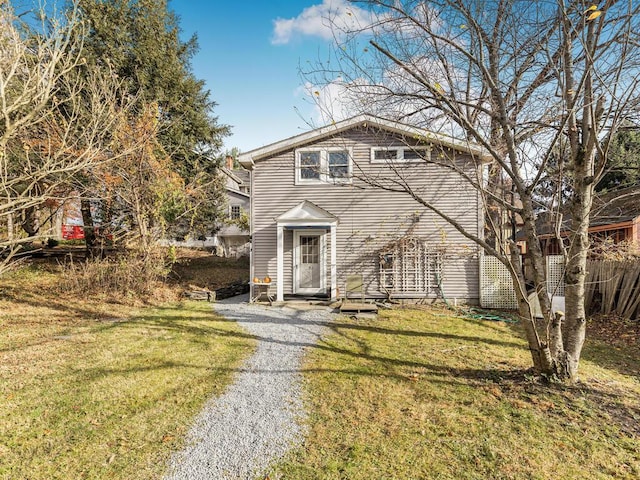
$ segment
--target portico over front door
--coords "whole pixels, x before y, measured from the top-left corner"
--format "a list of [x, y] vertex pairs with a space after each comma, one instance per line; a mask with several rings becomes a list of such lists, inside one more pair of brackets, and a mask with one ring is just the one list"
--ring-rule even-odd
[[[337, 294], [337, 236], [338, 218], [329, 212], [309, 201], [305, 200], [276, 217], [276, 282], [277, 286], [276, 295], [277, 301], [284, 301], [285, 285], [288, 293], [303, 295], [325, 295], [335, 301]], [[285, 234], [289, 231], [293, 231], [293, 250], [285, 263]], [[285, 269], [289, 272], [289, 268], [293, 269], [291, 277], [285, 274]], [[287, 279], [292, 278], [291, 285]]]
[[326, 294], [326, 276], [325, 237], [326, 231], [322, 230], [296, 230], [294, 233], [294, 293], [311, 295]]

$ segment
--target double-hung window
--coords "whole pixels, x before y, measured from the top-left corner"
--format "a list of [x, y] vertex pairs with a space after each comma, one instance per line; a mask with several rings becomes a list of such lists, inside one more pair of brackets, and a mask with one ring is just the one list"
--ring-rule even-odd
[[327, 154], [328, 170], [328, 174], [331, 179], [348, 179], [350, 173], [349, 154], [347, 151], [328, 151]]
[[351, 174], [351, 153], [350, 149], [329, 148], [324, 149], [321, 148], [317, 149], [301, 149], [296, 152], [296, 184], [350, 183]]
[[320, 181], [321, 173], [320, 151], [304, 151], [299, 153], [299, 179], [304, 182], [311, 181]]

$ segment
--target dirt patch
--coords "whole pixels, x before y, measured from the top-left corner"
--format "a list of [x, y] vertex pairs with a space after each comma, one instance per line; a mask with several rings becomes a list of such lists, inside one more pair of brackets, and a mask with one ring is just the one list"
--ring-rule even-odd
[[169, 283], [184, 288], [198, 287], [203, 289], [214, 290], [234, 284], [249, 281], [249, 258], [235, 259], [217, 257], [206, 251], [194, 250], [179, 250], [177, 260], [169, 277]]
[[589, 338], [595, 338], [613, 346], [626, 347], [630, 348], [640, 354], [640, 321], [626, 319], [613, 315], [599, 315], [589, 319], [587, 326], [587, 334]]
[[[59, 306], [60, 310], [73, 310], [75, 305], [79, 310], [79, 297], [92, 304], [111, 303], [120, 303], [140, 306], [178, 300], [182, 297], [185, 291], [198, 290], [214, 291], [222, 288], [240, 284], [249, 284], [249, 258], [235, 259], [217, 257], [206, 251], [194, 249], [178, 249], [176, 253], [177, 259], [166, 281], [155, 282], [148, 294], [124, 296], [115, 291], [108, 291], [82, 295], [63, 286], [61, 275], [64, 270], [64, 265], [72, 260], [79, 264], [84, 263], [83, 252], [78, 248], [79, 256], [67, 252], [63, 255], [48, 255], [25, 259], [15, 273], [0, 279], [0, 298], [23, 304], [28, 301], [53, 307]], [[113, 313], [106, 313], [109, 318], [114, 317]]]

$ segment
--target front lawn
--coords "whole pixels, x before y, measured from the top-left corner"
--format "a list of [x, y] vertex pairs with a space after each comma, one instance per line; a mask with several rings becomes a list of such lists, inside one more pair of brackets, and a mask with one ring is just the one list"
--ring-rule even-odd
[[304, 446], [271, 471], [271, 478], [302, 479], [581, 479], [640, 478], [640, 385], [638, 376], [640, 359], [621, 347], [605, 349], [603, 343], [594, 341], [586, 346], [582, 367], [582, 383], [572, 387], [540, 384], [529, 373], [530, 360], [519, 326], [506, 323], [459, 318], [444, 310], [404, 310], [384, 312], [377, 320], [352, 320], [342, 317], [333, 326], [332, 334], [308, 353], [305, 368], [306, 402], [310, 411], [309, 432]]
[[209, 396], [220, 394], [232, 378], [238, 364], [252, 352], [254, 341], [233, 322], [223, 321], [213, 314], [209, 303], [188, 302], [154, 307], [133, 307], [97, 298], [79, 298], [54, 289], [59, 276], [45, 269], [31, 268], [3, 278], [0, 284], [0, 479], [161, 479], [168, 456], [179, 447], [193, 419]]

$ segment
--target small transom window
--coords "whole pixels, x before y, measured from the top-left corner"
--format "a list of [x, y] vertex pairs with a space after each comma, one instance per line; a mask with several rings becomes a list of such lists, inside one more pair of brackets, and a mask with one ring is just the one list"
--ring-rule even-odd
[[373, 152], [373, 159], [381, 161], [388, 160], [394, 160], [398, 158], [398, 149], [375, 149]]
[[403, 156], [404, 160], [423, 160], [428, 158], [430, 151], [425, 148], [404, 148], [403, 151]]
[[371, 159], [372, 163], [405, 162], [418, 162], [430, 159], [430, 148], [425, 146], [405, 146], [401, 147], [373, 147], [371, 150]]

